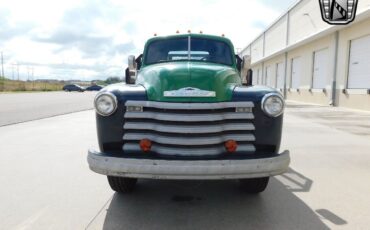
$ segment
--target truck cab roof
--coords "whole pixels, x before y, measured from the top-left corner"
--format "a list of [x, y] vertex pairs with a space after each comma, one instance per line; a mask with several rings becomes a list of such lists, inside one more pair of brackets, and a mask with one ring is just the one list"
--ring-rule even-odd
[[[147, 60], [148, 52], [149, 48], [154, 46], [152, 44], [167, 40], [184, 39], [191, 37], [192, 39], [203, 40], [207, 40], [214, 41], [214, 44], [224, 44], [223, 47], [228, 47], [227, 50], [228, 54], [226, 53], [222, 54], [218, 53], [217, 55], [221, 57], [226, 55], [228, 58], [234, 59], [235, 55], [234, 47], [232, 43], [229, 39], [222, 36], [209, 35], [205, 34], [194, 34], [191, 33], [187, 34], [179, 34], [167, 36], [152, 37], [146, 42], [143, 54], [143, 66], [154, 64]], [[185, 49], [185, 46], [183, 42], [182, 43], [178, 42], [182, 46], [181, 50], [176, 44], [173, 51], [167, 45], [168, 51], [168, 56], [172, 57], [175, 52], [179, 55], [179, 51], [186, 51], [188, 46], [187, 44]], [[215, 45], [211, 45], [212, 48], [207, 49], [213, 49], [214, 52], [221, 51], [223, 46]], [[208, 51], [208, 50], [187, 50], [192, 53], [192, 57], [201, 55], [194, 52], [204, 51]], [[235, 67], [235, 61], [233, 60], [228, 60], [228, 65]], [[164, 48], [163, 47], [158, 50], [154, 52], [158, 53], [160, 51], [162, 52]], [[216, 57], [215, 54], [208, 53], [212, 57]], [[161, 57], [161, 61], [168, 58]], [[198, 44], [198, 49], [199, 49], [199, 42]], [[193, 44], [192, 42], [188, 45]]]

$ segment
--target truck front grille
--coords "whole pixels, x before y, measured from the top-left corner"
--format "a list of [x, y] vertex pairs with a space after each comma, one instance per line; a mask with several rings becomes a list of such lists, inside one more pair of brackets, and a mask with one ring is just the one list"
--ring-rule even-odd
[[213, 103], [170, 103], [146, 101], [127, 101], [125, 105], [126, 109], [124, 116], [124, 139], [123, 151], [127, 153], [136, 153], [141, 151], [139, 144], [140, 140], [145, 139], [151, 140], [153, 144], [151, 151], [158, 154], [166, 156], [187, 156], [191, 157], [206, 156], [216, 156], [225, 153], [224, 143], [229, 140], [233, 140], [237, 141], [238, 145], [237, 153], [253, 154], [255, 151], [254, 143], [255, 139], [254, 133], [255, 127], [253, 123], [254, 116], [252, 111], [254, 106], [253, 102], [235, 102]]

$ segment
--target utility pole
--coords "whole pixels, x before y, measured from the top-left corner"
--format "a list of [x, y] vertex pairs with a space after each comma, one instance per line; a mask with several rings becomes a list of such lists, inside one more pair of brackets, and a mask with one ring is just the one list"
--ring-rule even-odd
[[4, 63], [3, 56], [3, 52], [1, 52], [1, 61], [2, 71], [2, 75], [0, 76], [5, 77], [4, 74]]
[[30, 68], [32, 69], [32, 76], [31, 74], [32, 78], [32, 90], [34, 90], [34, 67]]
[[12, 80], [14, 80], [14, 66], [15, 64], [14, 63], [10, 65], [12, 65]]
[[17, 63], [17, 69], [18, 81], [20, 80], [19, 77], [19, 63]]
[[2, 79], [4, 78], [4, 81], [5, 79], [4, 73], [3, 58], [3, 52], [1, 52], [1, 59], [2, 71], [2, 75], [0, 76], [1, 87], [0, 86], [0, 91], [3, 91], [4, 89], [4, 85], [5, 83], [6, 82], [1, 80]]

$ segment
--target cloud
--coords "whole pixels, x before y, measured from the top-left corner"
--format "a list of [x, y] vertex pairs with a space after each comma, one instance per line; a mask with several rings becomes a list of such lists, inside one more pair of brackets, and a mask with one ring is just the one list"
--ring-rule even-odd
[[19, 25], [16, 25], [10, 22], [9, 19], [10, 13], [4, 10], [5, 9], [0, 9], [0, 45], [5, 42], [15, 37], [29, 33], [33, 27], [34, 25], [31, 23], [26, 23], [26, 22]]
[[60, 48], [54, 50], [54, 54], [58, 54], [64, 51], [69, 50], [76, 48], [83, 53], [83, 58], [91, 58], [100, 56], [105, 55], [113, 55], [121, 53], [127, 53], [134, 50], [135, 46], [133, 42], [121, 43], [115, 43], [113, 37], [109, 36], [100, 36], [90, 35], [82, 33], [78, 33], [61, 29], [57, 31], [48, 38], [34, 37], [33, 40], [38, 42], [45, 43], [50, 43], [59, 45]]
[[278, 0], [280, 1], [272, 0], [260, 0], [261, 3], [279, 11], [281, 11], [285, 10], [293, 4], [299, 0]]
[[252, 24], [255, 28], [262, 29], [267, 27], [268, 25], [267, 26], [266, 22], [262, 21], [255, 20], [257, 21], [253, 21]]
[[54, 44], [59, 45], [58, 49], [54, 50], [54, 53], [57, 54], [66, 50], [70, 50], [76, 48], [84, 54], [86, 58], [104, 54], [105, 50], [109, 49], [109, 47], [112, 43], [112, 37], [101, 37], [85, 35], [85, 34], [62, 30], [59, 30], [47, 38], [34, 37], [33, 40], [42, 43], [50, 43]]
[[126, 23], [123, 28], [128, 34], [133, 34], [137, 33], [137, 28], [135, 22], [131, 21], [130, 21]]
[[[124, 42], [115, 40], [116, 35], [114, 31], [119, 28], [112, 29], [110, 32], [107, 25], [112, 24], [114, 25], [118, 19], [119, 13], [117, 9], [108, 4], [104, 1], [95, 0], [93, 1], [83, 2], [83, 4], [75, 8], [67, 10], [63, 16], [59, 24], [52, 33], [48, 36], [36, 34], [32, 39], [35, 41], [43, 43], [50, 43], [59, 45], [60, 47], [54, 51], [55, 55], [67, 50], [77, 49], [82, 52], [83, 58], [89, 58], [115, 55], [121, 53], [125, 54], [135, 49], [135, 44], [131, 41]], [[135, 28], [133, 22], [129, 22], [123, 27], [126, 29], [130, 29], [132, 34]]]
[[265, 0], [251, 0], [234, 3], [226, 0], [190, 0], [183, 2], [166, 0], [148, 1], [140, 0], [132, 1], [110, 0], [67, 0], [61, 1], [35, 0], [31, 1], [13, 0], [4, 2], [0, 11], [0, 50], [4, 51], [6, 64], [6, 73], [10, 74], [13, 63], [21, 63], [21, 77], [26, 78], [27, 66], [34, 66], [37, 78], [54, 78], [68, 79], [72, 78], [83, 79], [105, 78], [114, 75], [123, 76], [123, 68], [126, 64], [127, 56], [131, 54], [138, 55], [142, 52], [146, 40], [155, 34], [164, 35], [174, 34], [177, 29], [184, 33], [189, 29], [196, 33], [201, 30], [205, 33], [220, 35], [223, 33], [233, 41], [236, 48], [243, 48], [260, 33], [264, 27], [276, 19], [294, 0], [283, 0], [279, 1]]

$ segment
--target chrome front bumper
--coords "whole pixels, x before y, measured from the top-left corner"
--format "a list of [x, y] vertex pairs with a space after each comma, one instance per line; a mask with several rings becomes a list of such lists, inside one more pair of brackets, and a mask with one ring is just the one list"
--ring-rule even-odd
[[159, 160], [143, 159], [121, 158], [108, 156], [93, 150], [89, 150], [87, 159], [90, 169], [95, 172], [100, 174], [113, 176], [137, 178], [156, 179], [173, 179], [196, 180], [238, 179], [267, 177], [282, 174], [288, 169], [290, 161], [290, 155], [288, 150], [274, 157], [268, 158], [241, 160], [214, 160], [194, 161], [172, 160]]

